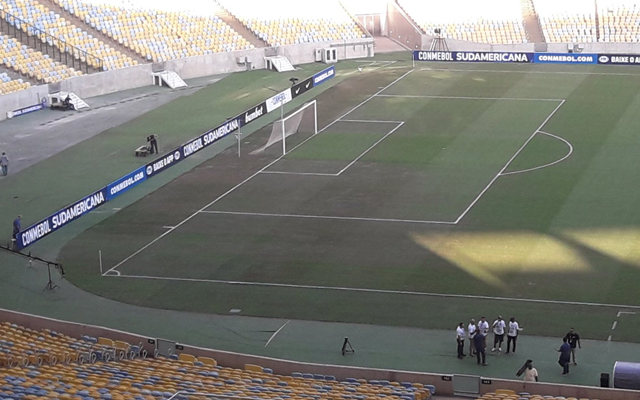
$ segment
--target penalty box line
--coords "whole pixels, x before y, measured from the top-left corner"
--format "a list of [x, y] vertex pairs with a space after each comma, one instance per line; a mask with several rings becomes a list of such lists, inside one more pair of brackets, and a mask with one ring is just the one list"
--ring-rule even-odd
[[397, 130], [404, 125], [404, 122], [398, 121], [362, 120], [340, 120], [340, 122], [355, 123], [384, 123], [397, 124], [397, 126], [391, 130], [354, 159], [337, 173], [326, 173], [304, 172], [273, 171], [265, 170], [260, 173], [265, 174], [295, 175], [319, 176], [338, 177], [352, 166], [374, 148]]
[[466, 209], [462, 213], [456, 220], [456, 224], [462, 220], [466, 215], [475, 205], [480, 199], [489, 189], [500, 176], [503, 176], [504, 172], [515, 159], [523, 150], [537, 134], [537, 133], [541, 131], [548, 122], [557, 112], [564, 104], [566, 100], [560, 100], [559, 104], [555, 108], [547, 117], [538, 128], [534, 131], [520, 148], [516, 152], [506, 163], [501, 169], [485, 187], [476, 197]]
[[255, 216], [260, 217], [296, 218], [305, 219], [343, 220], [341, 221], [358, 221], [373, 222], [394, 223], [425, 224], [454, 225], [458, 223], [454, 221], [438, 221], [422, 220], [406, 219], [384, 218], [362, 217], [337, 216], [323, 215], [293, 214], [267, 213], [245, 212], [205, 210], [200, 212], [204, 214], [217, 215]]
[[529, 303], [597, 307], [602, 307], [624, 309], [640, 310], [640, 306], [634, 305], [622, 305], [605, 303], [585, 302], [554, 300], [492, 296], [438, 293], [387, 289], [378, 289], [334, 286], [308, 285], [262, 282], [238, 281], [192, 278], [168, 277], [137, 275], [121, 275], [106, 275], [112, 277], [123, 278], [168, 281], [206, 283], [235, 285], [286, 288], [299, 289], [326, 290], [352, 292], [387, 294], [420, 296], [425, 297], [451, 298], [464, 299], [490, 300]]
[[[269, 163], [253, 174], [207, 204], [199, 210], [195, 212], [154, 239], [133, 253], [122, 260], [101, 275], [106, 276], [111, 274], [116, 275], [121, 275], [117, 268], [130, 260], [166, 236], [198, 215], [202, 212], [240, 187], [283, 158], [284, 154]], [[321, 129], [318, 133], [322, 132], [372, 99], [377, 95], [381, 93], [410, 74], [415, 69], [411, 69], [361, 102], [350, 110], [338, 118]], [[292, 151], [304, 144], [314, 136], [311, 136], [294, 147]]]

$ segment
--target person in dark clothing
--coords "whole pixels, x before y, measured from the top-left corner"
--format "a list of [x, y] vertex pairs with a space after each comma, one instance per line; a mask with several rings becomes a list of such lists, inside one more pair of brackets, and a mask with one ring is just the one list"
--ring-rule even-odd
[[465, 358], [464, 349], [465, 333], [464, 324], [461, 322], [457, 328], [456, 330], [457, 350], [457, 355], [459, 359]]
[[486, 354], [485, 339], [485, 335], [479, 330], [475, 335], [473, 339], [476, 353], [477, 361], [478, 365], [482, 364], [482, 365], [486, 366]]
[[157, 140], [157, 136], [154, 134], [148, 136], [147, 139], [149, 146], [150, 150], [150, 154], [155, 154], [159, 153], [158, 148]]
[[65, 99], [62, 102], [63, 108], [65, 111], [68, 110], [74, 110], [74, 107], [71, 101], [70, 95], [67, 95]]
[[560, 352], [560, 356], [558, 362], [563, 368], [563, 371], [561, 375], [565, 375], [569, 374], [569, 367], [571, 352], [571, 348], [566, 337], [563, 338], [563, 343], [557, 351]]
[[20, 233], [21, 229], [21, 215], [18, 215], [16, 219], [13, 222], [12, 238], [13, 238], [12, 242], [15, 250], [16, 247], [18, 234]]
[[569, 344], [571, 349], [571, 353], [574, 365], [577, 365], [576, 360], [576, 347], [581, 348], [580, 338], [579, 334], [575, 331], [573, 327], [572, 327], [568, 333], [565, 336]]

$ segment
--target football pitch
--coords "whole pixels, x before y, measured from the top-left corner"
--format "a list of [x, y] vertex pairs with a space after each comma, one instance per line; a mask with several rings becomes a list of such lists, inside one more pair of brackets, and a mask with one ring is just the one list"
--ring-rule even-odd
[[[636, 293], [640, 280], [640, 217], [636, 211], [640, 190], [636, 176], [640, 166], [640, 72], [620, 68], [436, 64], [391, 63], [365, 68], [317, 96], [318, 134], [298, 133], [287, 138], [287, 153], [283, 156], [280, 142], [261, 153], [250, 153], [266, 143], [273, 127], [254, 127], [256, 132], [243, 139], [241, 158], [233, 146], [76, 237], [63, 248], [60, 256], [70, 281], [87, 290], [109, 298], [150, 307], [225, 314], [236, 308], [246, 315], [450, 329], [472, 317], [516, 316], [529, 334], [560, 336], [572, 325], [587, 339], [636, 341], [640, 323], [640, 301]], [[102, 253], [103, 273], [98, 271], [97, 254]], [[173, 112], [169, 103], [163, 112]]]

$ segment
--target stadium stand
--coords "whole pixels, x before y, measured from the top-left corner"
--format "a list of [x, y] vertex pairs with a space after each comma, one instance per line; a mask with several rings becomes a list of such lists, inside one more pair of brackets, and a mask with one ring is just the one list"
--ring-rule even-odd
[[[432, 386], [406, 382], [372, 381], [350, 378], [343, 382], [338, 382], [334, 376], [302, 373], [294, 373], [290, 376], [275, 375], [271, 369], [248, 363], [243, 370], [218, 366], [215, 360], [205, 357], [197, 357], [187, 354], [173, 355], [169, 358], [135, 358], [141, 354], [140, 347], [104, 338], [86, 337], [75, 339], [50, 330], [37, 331], [4, 322], [0, 336], [0, 363], [20, 368], [0, 368], [0, 398], [32, 400], [36, 398], [123, 400], [146, 400], [167, 399], [179, 391], [190, 393], [201, 392], [231, 396], [242, 396], [254, 398], [301, 400], [319, 398], [338, 400], [363, 400], [384, 397], [388, 400], [427, 400], [436, 389]], [[187, 396], [179, 396], [178, 399], [185, 400]]]
[[508, 0], [488, 0], [484, 1], [468, 0], [456, 0], [444, 2], [417, 0], [402, 0], [398, 2], [406, 12], [410, 14], [423, 30], [428, 34], [433, 35], [435, 29], [439, 28], [444, 38], [492, 44], [517, 44], [526, 43], [527, 39], [522, 20], [522, 12], [519, 2]]
[[149, 61], [156, 62], [193, 56], [249, 49], [254, 48], [248, 41], [215, 15], [206, 16], [192, 15], [182, 12], [167, 12], [158, 10], [125, 8], [109, 5], [86, 4], [76, 0], [54, 0], [59, 6], [82, 19], [88, 24], [122, 44]]
[[225, 8], [257, 36], [271, 46], [278, 46], [307, 43], [349, 40], [368, 37], [337, 0], [322, 1], [322, 7], [314, 7], [313, 12], [306, 15], [300, 12], [298, 0], [280, 0], [269, 2], [256, 2], [252, 0], [231, 0], [221, 3]]
[[579, 0], [564, 1], [550, 0], [536, 0], [534, 2], [540, 21], [546, 42], [551, 43], [574, 43], [576, 42], [589, 43], [597, 41], [597, 33], [594, 2]]
[[0, 94], [6, 94], [14, 92], [28, 88], [30, 86], [29, 82], [23, 82], [22, 79], [12, 80], [10, 76], [5, 72], [0, 73]]
[[579, 399], [575, 397], [553, 396], [547, 395], [531, 394], [527, 392], [522, 392], [516, 393], [515, 391], [507, 389], [499, 389], [494, 392], [486, 393], [480, 397], [476, 398], [476, 400], [591, 400], [588, 398], [584, 398], [582, 397]]
[[[0, 4], [5, 11], [31, 24], [36, 28], [49, 34], [102, 60], [104, 70], [119, 68], [136, 65], [137, 62], [104, 43], [72, 24], [61, 16], [53, 12], [35, 0], [0, 0]], [[63, 42], [48, 43], [57, 47], [62, 51], [66, 51]], [[100, 68], [99, 62], [90, 59], [86, 61], [94, 68]], [[36, 34], [30, 27], [22, 27], [31, 35]], [[17, 21], [12, 23], [20, 24]]]
[[[81, 72], [68, 67], [55, 61], [50, 59], [48, 55], [43, 54], [24, 45], [12, 38], [5, 36], [0, 36], [0, 62], [5, 66], [25, 76], [43, 83], [50, 83], [60, 81], [81, 74]], [[7, 89], [11, 88], [11, 91], [17, 91], [30, 87], [29, 82], [15, 81], [7, 82]], [[2, 94], [9, 93], [3, 89]]]
[[640, 28], [639, 24], [640, 18], [640, 6], [637, 1], [623, 0], [597, 0], [598, 12], [598, 23], [600, 27], [599, 34], [599, 42], [627, 42], [636, 43], [640, 41]]

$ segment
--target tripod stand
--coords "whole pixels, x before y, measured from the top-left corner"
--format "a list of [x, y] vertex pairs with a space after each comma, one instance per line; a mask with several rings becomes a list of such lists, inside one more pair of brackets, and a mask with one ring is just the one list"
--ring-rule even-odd
[[430, 47], [430, 51], [449, 51], [449, 47], [448, 46], [445, 38], [440, 28], [436, 28], [434, 31], [434, 38], [432, 42]]
[[54, 289], [59, 287], [59, 286], [53, 283], [51, 275], [51, 269], [50, 271], [51, 265], [50, 263], [47, 263], [48, 273], [48, 282], [43, 291], [50, 290], [54, 290]]
[[345, 336], [341, 351], [343, 356], [347, 353], [355, 353], [355, 351], [351, 345], [347, 336], [346, 338]]

